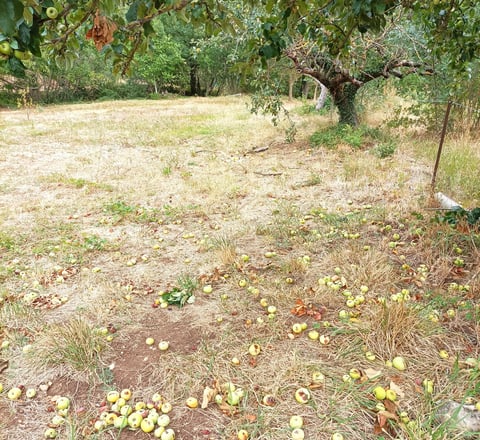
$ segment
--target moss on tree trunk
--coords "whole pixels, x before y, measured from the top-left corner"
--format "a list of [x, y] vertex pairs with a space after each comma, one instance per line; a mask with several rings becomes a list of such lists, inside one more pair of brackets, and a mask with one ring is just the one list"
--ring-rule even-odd
[[339, 124], [344, 124], [352, 126], [357, 126], [359, 122], [355, 104], [355, 97], [359, 87], [351, 83], [343, 83], [335, 87], [330, 88], [330, 92], [332, 96], [333, 102], [337, 108], [339, 113]]

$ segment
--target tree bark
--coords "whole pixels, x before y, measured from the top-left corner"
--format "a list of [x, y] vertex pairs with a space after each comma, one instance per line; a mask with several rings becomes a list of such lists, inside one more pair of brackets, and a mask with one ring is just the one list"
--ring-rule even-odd
[[330, 91], [332, 97], [333, 103], [337, 108], [339, 113], [339, 124], [344, 124], [356, 127], [359, 122], [355, 104], [355, 98], [359, 87], [351, 83], [342, 83], [338, 85], [330, 87], [329, 91]]
[[328, 90], [323, 84], [317, 81], [317, 85], [320, 85], [321, 91], [321, 92], [319, 96], [317, 101], [316, 99], [316, 107], [315, 107], [317, 111], [321, 110], [324, 106], [327, 98]]

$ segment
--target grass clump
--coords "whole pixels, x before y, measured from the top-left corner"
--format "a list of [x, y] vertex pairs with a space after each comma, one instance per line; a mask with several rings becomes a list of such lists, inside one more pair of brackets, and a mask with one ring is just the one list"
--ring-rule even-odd
[[54, 324], [46, 328], [36, 340], [34, 353], [35, 357], [35, 362], [39, 362], [43, 366], [53, 366], [66, 365], [77, 371], [81, 371], [93, 373], [98, 369], [100, 358], [100, 353], [105, 349], [105, 338], [82, 317], [76, 316], [66, 323], [62, 323]]
[[381, 130], [365, 126], [353, 127], [347, 125], [335, 125], [324, 130], [318, 131], [312, 134], [310, 138], [310, 145], [313, 147], [324, 147], [328, 149], [336, 149], [340, 144], [345, 144], [355, 149], [359, 149], [369, 145], [373, 142], [381, 138]]

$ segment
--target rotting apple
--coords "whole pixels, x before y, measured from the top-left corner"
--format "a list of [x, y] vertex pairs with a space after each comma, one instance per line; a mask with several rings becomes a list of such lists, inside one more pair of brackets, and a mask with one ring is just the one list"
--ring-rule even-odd
[[254, 343], [250, 345], [248, 351], [251, 356], [257, 356], [260, 354], [261, 350], [261, 348], [259, 344]]
[[117, 402], [120, 396], [120, 394], [118, 391], [112, 390], [108, 392], [106, 396], [106, 400], [110, 403], [114, 403]]
[[301, 387], [295, 391], [295, 399], [298, 403], [307, 404], [311, 397], [310, 389], [309, 391], [307, 388]]
[[242, 429], [237, 432], [237, 439], [240, 440], [248, 440], [249, 436], [249, 432], [244, 429]]
[[398, 370], [400, 371], [404, 371], [406, 368], [406, 363], [404, 358], [400, 356], [396, 356], [392, 361], [392, 366]]

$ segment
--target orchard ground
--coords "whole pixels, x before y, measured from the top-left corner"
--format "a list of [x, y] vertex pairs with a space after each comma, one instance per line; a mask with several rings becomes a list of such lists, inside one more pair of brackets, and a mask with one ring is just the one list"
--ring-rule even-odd
[[[428, 194], [437, 139], [412, 131], [390, 132], [399, 147], [391, 157], [379, 158], [372, 143], [355, 150], [343, 143], [334, 149], [310, 146], [308, 138], [314, 131], [334, 124], [333, 115], [299, 114], [300, 101], [288, 104], [300, 132], [295, 143], [285, 143], [283, 126], [273, 127], [267, 118], [249, 114], [245, 97], [109, 102], [1, 111], [0, 116], [0, 298], [0, 384], [0, 439], [40, 439], [56, 413], [55, 396], [67, 396], [71, 402], [64, 424], [57, 428], [59, 439], [151, 439], [154, 435], [111, 426], [95, 431], [108, 391], [129, 388], [133, 393], [132, 402], [151, 401], [154, 392], [173, 405], [170, 424], [179, 440], [235, 439], [242, 428], [254, 439], [291, 439], [290, 416], [302, 415], [306, 439], [326, 440], [338, 432], [346, 439], [450, 439], [466, 437], [454, 424], [441, 424], [434, 418], [438, 405], [449, 400], [474, 404], [480, 400], [480, 324], [479, 237], [472, 230], [431, 221], [437, 212]], [[476, 167], [465, 180], [439, 166], [439, 189], [471, 208], [478, 205], [478, 193], [461, 185], [478, 174], [479, 144], [450, 136], [445, 153]], [[192, 297], [183, 307], [161, 305], [164, 292]], [[6, 392], [16, 386], [36, 389], [36, 397], [9, 400]], [[395, 391], [396, 401], [377, 401], [372, 391], [378, 386]], [[228, 405], [227, 382], [244, 391], [237, 405]], [[312, 395], [306, 404], [297, 403], [294, 392], [304, 386]], [[388, 362], [398, 355], [407, 361], [404, 372], [391, 367]], [[382, 111], [369, 113], [370, 123], [378, 125]], [[199, 409], [185, 406], [188, 397], [198, 398]], [[318, 332], [325, 344], [308, 336], [310, 329]], [[250, 344], [260, 345], [260, 355], [250, 355]], [[303, 332], [292, 332], [294, 323], [305, 323]], [[159, 341], [169, 341], [169, 350], [158, 350]], [[203, 286], [212, 285], [212, 293], [204, 293]], [[424, 385], [433, 380], [433, 390]]]

